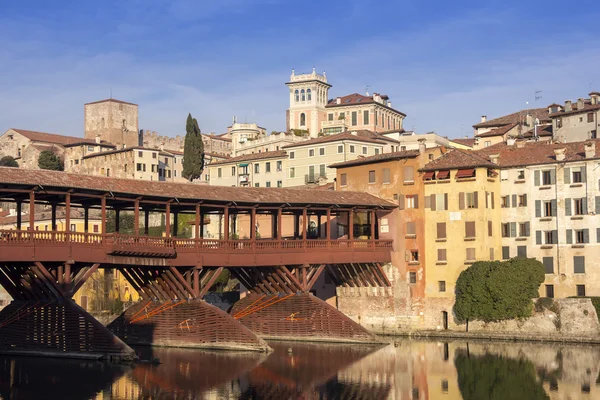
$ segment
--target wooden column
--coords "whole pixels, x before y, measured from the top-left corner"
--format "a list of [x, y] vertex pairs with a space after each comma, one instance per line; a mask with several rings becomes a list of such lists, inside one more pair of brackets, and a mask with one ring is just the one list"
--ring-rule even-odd
[[148, 236], [149, 234], [149, 216], [150, 212], [149, 209], [145, 209], [144, 212], [144, 235]]
[[70, 226], [71, 218], [71, 197], [70, 193], [66, 193], [65, 196], [65, 226], [65, 232], [69, 233], [71, 231]]
[[134, 234], [135, 236], [139, 236], [139, 213], [140, 201], [141, 200], [137, 199], [134, 202]]
[[177, 237], [178, 233], [178, 212], [174, 212], [173, 215], [173, 237]]
[[200, 269], [203, 267], [200, 266], [193, 268], [193, 289], [196, 296], [197, 297], [199, 296], [201, 288], [200, 287], [200, 282], [199, 275]]
[[282, 239], [282, 208], [279, 208], [277, 212], [277, 239], [280, 240]]
[[120, 209], [116, 208], [115, 211], [115, 233], [120, 233]]
[[351, 208], [348, 212], [348, 227], [349, 231], [348, 236], [349, 240], [354, 240], [354, 210], [352, 209]]
[[84, 232], [87, 233], [89, 232], [89, 208], [88, 206], [84, 206]]
[[256, 209], [254, 208], [251, 209], [250, 218], [250, 238], [251, 240], [255, 240], [256, 238]]
[[17, 230], [21, 230], [22, 228], [22, 200], [17, 200], [16, 203], [16, 207], [17, 217], [16, 224]]
[[318, 225], [317, 239], [321, 239], [322, 235], [321, 215], [319, 213], [317, 216], [317, 227]]
[[326, 222], [326, 238], [328, 241], [331, 240], [331, 210], [329, 209], [327, 209]]
[[51, 202], [51, 225], [52, 231], [56, 231], [57, 229], [56, 217], [57, 207], [57, 203], [53, 202], [52, 204]]
[[224, 210], [223, 223], [223, 240], [229, 240], [229, 207], [225, 206]]
[[165, 237], [168, 238], [171, 236], [171, 228], [170, 226], [171, 222], [170, 203], [171, 202], [167, 202], [165, 208]]
[[101, 199], [101, 232], [102, 234], [106, 234], [106, 198], [104, 195]]
[[303, 220], [302, 227], [302, 237], [305, 241], [307, 238], [307, 227], [308, 221], [307, 208], [303, 208], [302, 215]]
[[297, 239], [300, 235], [300, 216], [296, 211], [293, 212], [294, 220], [294, 239]]
[[371, 236], [370, 238], [373, 242], [375, 239], [375, 224], [376, 216], [375, 211], [370, 211], [369, 216], [370, 214], [370, 222]]
[[194, 230], [195, 234], [194, 237], [198, 239], [200, 238], [201, 222], [202, 224], [201, 217], [201, 208], [199, 204], [197, 204], [195, 208], [195, 226]]

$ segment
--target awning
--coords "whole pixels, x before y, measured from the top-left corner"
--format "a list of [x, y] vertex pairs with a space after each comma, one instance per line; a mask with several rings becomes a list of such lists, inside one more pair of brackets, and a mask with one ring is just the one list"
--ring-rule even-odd
[[434, 178], [434, 171], [428, 171], [430, 172], [425, 172], [424, 177], [425, 180], [430, 180]]
[[249, 165], [248, 163], [241, 163], [240, 162], [239, 167], [245, 167]]
[[437, 174], [437, 179], [448, 179], [450, 175], [450, 171], [448, 170], [442, 170], [444, 171], [439, 171]]
[[458, 170], [457, 175], [456, 173], [456, 178], [462, 178], [473, 177], [475, 174], [475, 170], [473, 169], [466, 169], [462, 170]]

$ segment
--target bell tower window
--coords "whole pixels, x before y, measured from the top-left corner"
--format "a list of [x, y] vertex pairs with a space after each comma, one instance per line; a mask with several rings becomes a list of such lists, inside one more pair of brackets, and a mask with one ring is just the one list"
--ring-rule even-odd
[[300, 126], [305, 126], [306, 124], [306, 117], [305, 113], [301, 113], [300, 116]]
[[307, 100], [310, 101], [311, 101], [311, 89], [307, 89]]
[[305, 91], [303, 88], [300, 93], [301, 93], [301, 100], [303, 103], [306, 99], [305, 95]]
[[299, 100], [299, 92], [296, 88], [295, 93], [295, 101], [298, 102]]

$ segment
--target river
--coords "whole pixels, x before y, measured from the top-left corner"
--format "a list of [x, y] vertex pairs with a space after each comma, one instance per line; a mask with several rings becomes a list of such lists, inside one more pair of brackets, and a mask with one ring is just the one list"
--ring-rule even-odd
[[416, 340], [399, 339], [386, 346], [344, 345], [270, 342], [275, 351], [269, 354], [216, 352], [183, 349], [137, 348], [143, 360], [160, 359], [161, 364], [114, 365], [97, 362], [20, 357], [0, 357], [0, 398], [8, 400], [37, 399], [265, 399], [363, 399], [367, 400], [388, 399], [401, 400], [452, 399], [475, 400], [600, 399], [600, 346], [506, 342]]

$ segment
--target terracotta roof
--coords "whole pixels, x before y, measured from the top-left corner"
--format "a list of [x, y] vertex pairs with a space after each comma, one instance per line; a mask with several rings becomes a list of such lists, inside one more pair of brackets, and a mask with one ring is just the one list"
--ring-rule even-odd
[[84, 104], [84, 105], [88, 105], [101, 103], [106, 102], [110, 102], [124, 104], [137, 106], [137, 104], [123, 101], [115, 99], [106, 99], [104, 100], [96, 101]]
[[283, 146], [284, 149], [289, 148], [314, 145], [333, 142], [345, 140], [352, 140], [362, 142], [372, 143], [384, 145], [387, 144], [381, 139], [374, 139], [365, 135], [359, 135], [358, 133], [355, 135], [348, 131], [340, 133], [331, 135], [327, 135], [308, 140], [295, 143], [289, 145]]
[[497, 165], [494, 164], [486, 158], [476, 153], [472, 150], [455, 149], [455, 148], [436, 159], [428, 163], [421, 169], [422, 171], [445, 170], [468, 168], [477, 168], [481, 167], [490, 168], [497, 168]]
[[329, 182], [331, 183], [326, 183], [321, 185], [317, 184], [311, 184], [303, 185], [288, 187], [288, 189], [293, 189], [314, 190], [335, 190], [335, 186], [333, 182]]
[[189, 200], [195, 202], [202, 200], [221, 204], [232, 203], [250, 205], [260, 204], [321, 205], [336, 205], [343, 206], [396, 208], [395, 204], [369, 194], [359, 192], [329, 191], [276, 188], [251, 188], [199, 185], [188, 183], [179, 183], [110, 178], [44, 170], [34, 170], [5, 167], [0, 167], [0, 186], [7, 184], [28, 187], [42, 186], [47, 190], [51, 188], [73, 188], [100, 193], [111, 193], [116, 196], [120, 194], [132, 196], [141, 196], [168, 199]]
[[510, 124], [517, 123], [525, 121], [527, 115], [531, 115], [535, 118], [538, 118], [540, 122], [549, 121], [550, 119], [549, 115], [548, 108], [537, 108], [535, 109], [531, 109], [523, 110], [507, 115], [497, 118], [493, 119], [473, 125], [474, 128], [498, 127]]
[[473, 147], [475, 143], [475, 139], [473, 138], [459, 138], [457, 139], [448, 139], [452, 142], [466, 146], [471, 147]]
[[577, 102], [572, 102], [572, 110], [567, 112], [563, 110], [549, 115], [552, 119], [558, 117], [565, 115], [571, 115], [575, 114], [588, 112], [593, 111], [600, 110], [600, 104], [591, 104], [591, 99], [585, 99], [584, 104], [582, 109], [578, 109], [577, 106], [578, 106]]
[[215, 165], [233, 163], [241, 162], [246, 161], [253, 161], [257, 160], [284, 157], [287, 155], [286, 151], [280, 150], [278, 151], [273, 151], [257, 153], [243, 155], [235, 157], [229, 158], [211, 163], [211, 165]]
[[[538, 128], [538, 136], [543, 137], [552, 137], [553, 135], [553, 127], [552, 123], [547, 125], [539, 125]], [[523, 137], [528, 138], [530, 138], [534, 136], [534, 129], [532, 129], [523, 134]]]
[[503, 136], [509, 131], [511, 130], [519, 124], [517, 123], [512, 123], [489, 131], [481, 134], [476, 135], [477, 137], [482, 138], [488, 137]]
[[366, 137], [372, 139], [380, 140], [385, 141], [392, 143], [398, 144], [401, 143], [397, 140], [383, 135], [383, 133], [379, 132], [375, 132], [368, 130], [351, 130], [347, 132], [351, 132], [350, 133], [356, 132], [357, 136]]
[[[340, 104], [337, 104], [337, 98], [331, 99], [326, 106], [326, 108], [340, 107], [347, 106], [369, 104], [377, 104], [381, 106], [394, 111], [404, 116], [407, 115], [393, 108], [381, 103], [375, 101], [373, 96], [365, 96], [358, 93], [354, 93], [352, 94], [340, 97], [341, 101]], [[381, 95], [382, 99], [390, 99], [385, 95]]]
[[66, 145], [74, 143], [95, 143], [95, 140], [90, 139], [86, 139], [79, 137], [73, 137], [50, 133], [11, 128], [14, 131], [24, 136], [32, 141], [42, 142], [62, 145]]
[[230, 156], [222, 154], [217, 153], [205, 152], [205, 156], [207, 156], [215, 158], [227, 159], [231, 157]]
[[600, 158], [600, 140], [591, 140], [584, 142], [558, 143], [554, 143], [550, 141], [534, 142], [521, 142], [522, 148], [517, 145], [508, 145], [505, 143], [501, 143], [487, 147], [476, 152], [479, 155], [488, 159], [490, 155], [499, 155], [497, 167], [503, 168], [542, 164], [557, 163], [554, 149], [566, 149], [564, 162], [570, 162], [586, 160], [584, 144], [588, 142], [594, 143], [596, 147], [596, 159]]
[[356, 159], [343, 162], [336, 163], [328, 166], [330, 168], [341, 168], [355, 166], [360, 165], [364, 165], [397, 160], [417, 157], [419, 154], [419, 150], [409, 150], [407, 151], [403, 151], [387, 153], [384, 153], [367, 157], [360, 157]]
[[136, 147], [131, 147], [120, 149], [108, 151], [92, 153], [82, 157], [82, 159], [86, 159], [101, 156], [114, 154], [138, 150], [155, 151], [162, 152], [158, 149], [155, 149], [147, 148], [140, 146], [134, 146]]
[[217, 135], [207, 134], [200, 134], [203, 136], [210, 139], [218, 140], [223, 141], [230, 142], [233, 140], [230, 138], [225, 138], [221, 136], [226, 134]]
[[82, 145], [86, 145], [86, 146], [91, 144], [109, 148], [116, 148], [116, 145], [114, 145], [110, 143], [105, 141], [101, 141], [100, 143], [96, 143], [95, 140], [82, 139], [81, 141], [67, 144], [63, 145], [65, 147], [72, 147]]

